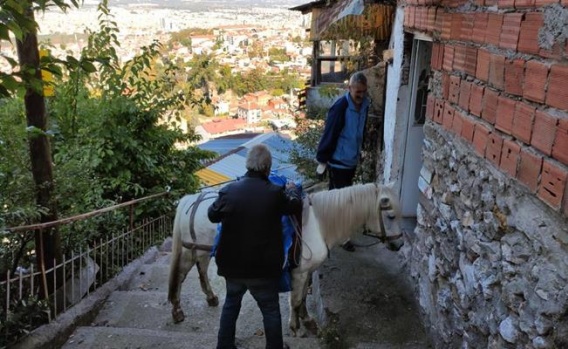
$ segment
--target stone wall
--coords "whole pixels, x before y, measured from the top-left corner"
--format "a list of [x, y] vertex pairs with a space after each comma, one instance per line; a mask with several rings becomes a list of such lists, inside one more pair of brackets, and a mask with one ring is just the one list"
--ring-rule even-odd
[[425, 126], [424, 166], [421, 172], [420, 187], [422, 194], [418, 211], [418, 224], [413, 238], [403, 251], [409, 266], [426, 322], [436, 342], [436, 348], [568, 348], [568, 221], [562, 213], [551, 208], [515, 179], [503, 173], [492, 162], [477, 155], [469, 142], [445, 130], [441, 125], [428, 121]]

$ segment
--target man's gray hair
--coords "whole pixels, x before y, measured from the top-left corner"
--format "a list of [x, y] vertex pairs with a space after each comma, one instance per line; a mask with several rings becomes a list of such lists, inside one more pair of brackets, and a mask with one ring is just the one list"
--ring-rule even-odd
[[246, 166], [247, 170], [250, 170], [263, 173], [267, 173], [270, 171], [272, 163], [272, 157], [270, 151], [266, 145], [262, 144], [257, 144], [250, 149], [247, 154], [246, 162]]
[[357, 83], [362, 84], [366, 86], [367, 84], [367, 77], [361, 72], [355, 72], [355, 73], [351, 75], [349, 82], [349, 86], [353, 86], [352, 85]]

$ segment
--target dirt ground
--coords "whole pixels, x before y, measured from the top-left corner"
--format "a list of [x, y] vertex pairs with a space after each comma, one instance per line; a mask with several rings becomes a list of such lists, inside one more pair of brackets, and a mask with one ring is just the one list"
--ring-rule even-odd
[[377, 244], [375, 239], [361, 235], [351, 240], [356, 246], [356, 252], [348, 252], [339, 247], [332, 249], [330, 257], [320, 268], [319, 273], [322, 295], [329, 325], [322, 333], [324, 342], [332, 349], [363, 348], [389, 349], [400, 348], [424, 349], [432, 347], [420, 319], [419, 311], [410, 286], [401, 273], [402, 267], [396, 252], [389, 251], [381, 244]]

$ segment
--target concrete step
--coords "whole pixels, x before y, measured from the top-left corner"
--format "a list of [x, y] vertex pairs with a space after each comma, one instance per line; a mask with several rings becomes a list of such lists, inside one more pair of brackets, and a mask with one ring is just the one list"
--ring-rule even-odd
[[[162, 252], [154, 263], [142, 265], [125, 286], [111, 294], [90, 327], [80, 327], [67, 342], [65, 348], [76, 348], [78, 344], [82, 348], [207, 348], [215, 346], [221, 312], [225, 294], [225, 283], [223, 278], [218, 276], [216, 266], [212, 259], [208, 274], [213, 289], [219, 298], [220, 304], [217, 308], [208, 306], [204, 295], [200, 288], [197, 270], [193, 268], [182, 285], [181, 304], [187, 318], [182, 323], [174, 324], [171, 315], [171, 306], [167, 300], [170, 254]], [[261, 313], [256, 303], [250, 294], [246, 293], [243, 299], [241, 310], [237, 324], [237, 344], [244, 348], [264, 348], [265, 343]], [[319, 348], [319, 341], [315, 336], [308, 338], [292, 338], [288, 328], [289, 306], [289, 293], [280, 293], [280, 302], [284, 340], [295, 348]]]
[[[162, 331], [161, 330], [126, 328], [105, 327], [80, 327], [75, 332], [62, 347], [62, 349], [88, 349], [119, 348], [154, 349], [158, 348], [171, 349], [211, 349], [215, 348], [216, 342], [216, 333], [207, 334], [203, 333]], [[317, 339], [313, 338], [285, 338], [285, 340], [293, 349], [317, 349], [321, 348]], [[265, 347], [265, 339], [261, 336], [250, 336], [245, 338], [237, 337], [236, 343], [239, 348], [248, 349], [260, 349]]]

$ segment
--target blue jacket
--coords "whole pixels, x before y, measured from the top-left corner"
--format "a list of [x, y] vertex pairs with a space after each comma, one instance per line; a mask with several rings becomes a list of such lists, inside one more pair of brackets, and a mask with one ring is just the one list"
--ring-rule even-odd
[[368, 98], [365, 99], [359, 111], [358, 112], [348, 92], [345, 95], [337, 100], [328, 111], [323, 134], [318, 146], [316, 158], [319, 163], [323, 163], [333, 167], [347, 169], [352, 169], [356, 167], [358, 163], [370, 103]]

